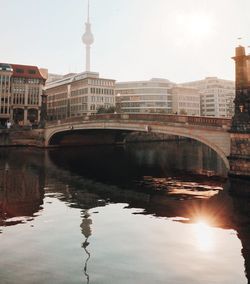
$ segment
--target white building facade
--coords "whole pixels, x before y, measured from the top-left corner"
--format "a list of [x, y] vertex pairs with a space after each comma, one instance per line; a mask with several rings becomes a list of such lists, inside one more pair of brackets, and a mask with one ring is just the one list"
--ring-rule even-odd
[[107, 109], [115, 106], [115, 80], [100, 78], [98, 73], [92, 72], [84, 72], [46, 84], [47, 106], [47, 112], [48, 120], [59, 120], [67, 118], [93, 114], [97, 113], [99, 108], [103, 108]]
[[183, 114], [200, 116], [200, 94], [198, 90], [194, 88], [179, 86], [172, 82], [166, 79], [152, 79], [148, 81], [140, 81], [122, 82], [116, 83], [116, 108], [118, 112], [135, 113], [148, 113]]
[[234, 113], [233, 101], [235, 97], [235, 85], [234, 81], [226, 80], [215, 77], [207, 77], [206, 79], [190, 82], [180, 84], [186, 87], [190, 87], [198, 89], [201, 94], [201, 115], [204, 116], [227, 117], [232, 117]]
[[170, 92], [171, 87], [175, 84], [166, 79], [152, 79], [147, 81], [142, 81], [120, 82], [116, 83], [115, 91], [116, 97], [117, 107], [118, 111], [130, 113], [172, 113], [172, 95]]
[[188, 115], [193, 116], [200, 116], [201, 112], [200, 111], [200, 103], [201, 97], [199, 92], [197, 89], [193, 88], [178, 86], [174, 86], [170, 91], [172, 95], [172, 112], [176, 114]]

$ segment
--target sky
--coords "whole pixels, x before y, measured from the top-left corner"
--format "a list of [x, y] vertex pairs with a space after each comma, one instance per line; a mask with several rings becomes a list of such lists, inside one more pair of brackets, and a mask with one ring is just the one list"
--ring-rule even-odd
[[[250, 50], [246, 47], [250, 44], [250, 0], [90, 0], [90, 19], [95, 40], [91, 48], [91, 71], [100, 72], [100, 77], [114, 79], [118, 81], [145, 80], [153, 78], [165, 78], [177, 83], [199, 80], [209, 76], [215, 76], [225, 79], [234, 80], [234, 62], [231, 58], [234, 54], [235, 47], [240, 44], [244, 46], [249, 54]], [[87, 13], [87, 0], [0, 0], [1, 13], [0, 20], [1, 31], [0, 50], [0, 62], [34, 65], [48, 69], [50, 73], [66, 74], [72, 72], [85, 72], [85, 48], [80, 38], [84, 32]]]

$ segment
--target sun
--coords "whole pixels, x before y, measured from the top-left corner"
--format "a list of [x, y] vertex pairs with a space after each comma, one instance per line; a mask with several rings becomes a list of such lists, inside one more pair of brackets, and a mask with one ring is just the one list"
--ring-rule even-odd
[[182, 31], [185, 36], [190, 38], [191, 39], [203, 39], [208, 38], [213, 34], [215, 27], [215, 22], [211, 15], [207, 14], [203, 12], [195, 12], [191, 13], [182, 13], [178, 14], [176, 18], [177, 24], [177, 28]]

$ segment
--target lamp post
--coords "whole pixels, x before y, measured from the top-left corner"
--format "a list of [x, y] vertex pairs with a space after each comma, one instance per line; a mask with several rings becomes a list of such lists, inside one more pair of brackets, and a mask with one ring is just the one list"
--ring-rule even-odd
[[117, 113], [121, 113], [122, 112], [121, 107], [121, 95], [122, 94], [118, 93], [115, 98], [115, 108]]
[[45, 87], [43, 87], [42, 92], [41, 98], [42, 96], [41, 106], [40, 119], [39, 126], [40, 128], [44, 128], [46, 123], [47, 117], [47, 96], [45, 91]]

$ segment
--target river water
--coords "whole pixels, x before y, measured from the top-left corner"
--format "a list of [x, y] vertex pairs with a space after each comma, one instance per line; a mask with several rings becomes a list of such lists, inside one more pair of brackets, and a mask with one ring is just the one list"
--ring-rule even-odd
[[84, 283], [98, 284], [125, 283], [145, 284], [149, 283], [192, 284], [204, 283], [209, 284], [245, 284], [250, 274], [250, 201], [249, 197], [237, 194], [242, 188], [245, 193], [250, 188], [248, 182], [239, 180], [230, 180], [226, 178], [227, 171], [223, 162], [212, 150], [196, 142], [185, 141], [161, 143], [131, 144], [124, 146], [110, 146], [67, 148], [45, 150], [29, 148], [0, 148], [0, 284], [25, 283], [51, 283], [55, 284]]

